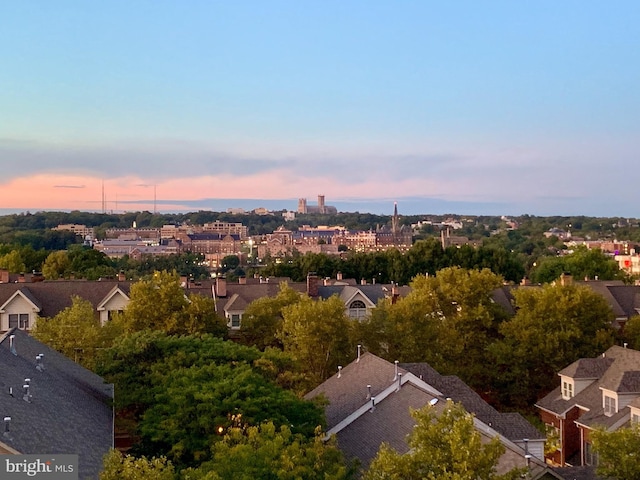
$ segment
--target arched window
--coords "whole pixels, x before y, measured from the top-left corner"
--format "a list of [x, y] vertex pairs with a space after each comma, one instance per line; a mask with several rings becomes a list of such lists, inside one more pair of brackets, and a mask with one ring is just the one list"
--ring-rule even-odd
[[359, 300], [355, 300], [350, 303], [349, 308], [349, 317], [352, 318], [356, 318], [356, 319], [365, 317], [367, 314], [367, 310], [365, 305], [363, 301]]

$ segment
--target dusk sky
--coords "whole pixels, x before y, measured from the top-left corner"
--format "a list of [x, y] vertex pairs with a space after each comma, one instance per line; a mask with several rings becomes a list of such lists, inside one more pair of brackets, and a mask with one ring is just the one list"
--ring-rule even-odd
[[101, 211], [103, 183], [109, 211], [153, 210], [154, 190], [158, 211], [225, 210], [229, 207], [297, 209], [297, 197], [307, 197], [311, 205], [320, 193], [341, 210], [391, 214], [395, 200], [401, 213], [577, 215], [639, 217], [635, 171], [640, 161], [640, 1], [534, 1], [325, 0], [195, 1], [40, 1], [3, 1], [0, 13], [0, 211], [75, 210]]

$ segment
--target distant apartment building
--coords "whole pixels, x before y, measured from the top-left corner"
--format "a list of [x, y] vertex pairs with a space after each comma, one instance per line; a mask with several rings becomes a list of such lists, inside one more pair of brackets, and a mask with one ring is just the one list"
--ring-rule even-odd
[[298, 208], [297, 212], [301, 214], [337, 214], [337, 208], [333, 206], [327, 205], [325, 203], [325, 199], [324, 195], [318, 195], [317, 205], [309, 205], [306, 198], [300, 198], [298, 201]]
[[61, 224], [56, 227], [52, 228], [52, 230], [57, 231], [70, 231], [81, 237], [86, 239], [88, 237], [93, 239], [95, 235], [94, 228], [92, 227], [87, 227], [86, 225], [78, 224]]

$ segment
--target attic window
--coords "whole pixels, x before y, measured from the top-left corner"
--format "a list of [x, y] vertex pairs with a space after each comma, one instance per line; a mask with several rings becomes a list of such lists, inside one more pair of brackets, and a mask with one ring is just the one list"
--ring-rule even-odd
[[573, 383], [569, 381], [563, 380], [562, 385], [562, 398], [566, 400], [570, 399], [574, 396], [573, 387]]
[[604, 396], [604, 411], [605, 415], [610, 416], [614, 415], [617, 411], [616, 398], [605, 395]]
[[29, 330], [29, 314], [9, 314], [9, 328], [18, 328], [24, 330]]
[[355, 300], [349, 304], [349, 317], [352, 318], [356, 318], [356, 319], [365, 317], [367, 314], [367, 310], [365, 304], [360, 300]]

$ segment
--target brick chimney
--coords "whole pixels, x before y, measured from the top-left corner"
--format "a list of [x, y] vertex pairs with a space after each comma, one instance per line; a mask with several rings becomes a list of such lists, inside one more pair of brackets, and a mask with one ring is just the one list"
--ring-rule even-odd
[[227, 291], [226, 278], [223, 276], [220, 276], [216, 277], [216, 289], [215, 287], [217, 297], [226, 297], [227, 295]]
[[0, 283], [8, 283], [9, 281], [9, 271], [5, 269], [0, 269]]
[[315, 273], [316, 272], [309, 272], [307, 276], [307, 294], [311, 297], [317, 297], [318, 295], [318, 278]]
[[563, 272], [560, 277], [560, 284], [563, 286], [567, 286], [572, 284], [572, 278], [571, 274], [564, 272]]
[[247, 281], [246, 276], [240, 276], [238, 279], [238, 283], [241, 285], [246, 285]]
[[343, 276], [342, 272], [337, 272], [336, 275], [336, 280], [341, 281], [343, 280]]
[[126, 276], [123, 270], [122, 270], [118, 272], [118, 274], [117, 278], [119, 282], [124, 282], [126, 280]]
[[24, 283], [26, 282], [25, 275], [24, 273], [20, 273], [18, 279], [18, 283]]
[[394, 304], [396, 303], [399, 297], [399, 294], [397, 286], [395, 284], [392, 286], [392, 290], [391, 303]]

